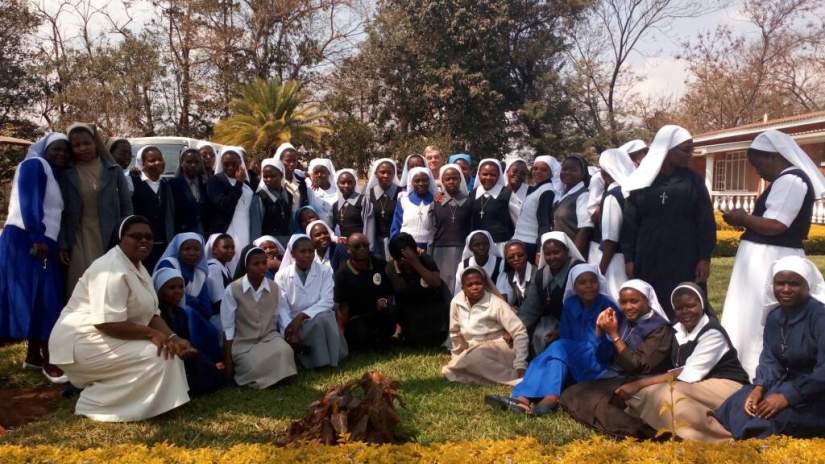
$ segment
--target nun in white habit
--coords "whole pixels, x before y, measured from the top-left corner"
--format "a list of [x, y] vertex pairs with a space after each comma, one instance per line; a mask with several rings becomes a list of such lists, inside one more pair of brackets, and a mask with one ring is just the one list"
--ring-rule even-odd
[[[529, 190], [529, 186], [526, 180], [526, 174], [528, 171], [528, 166], [526, 161], [520, 158], [512, 158], [506, 162], [504, 173], [507, 184], [507, 188], [511, 191], [511, 200], [509, 203], [509, 210], [513, 224], [516, 224]], [[521, 178], [517, 170], [519, 164], [523, 166], [524, 177]]]
[[643, 141], [639, 139], [634, 139], [620, 146], [619, 149], [623, 151], [628, 154], [635, 166], [638, 166], [648, 151], [648, 145]]
[[[625, 260], [628, 278], [639, 278], [651, 284], [659, 295], [669, 295], [679, 283], [690, 281], [705, 286], [710, 270], [710, 258], [716, 242], [716, 230], [711, 200], [703, 177], [690, 169], [689, 164], [693, 150], [693, 139], [688, 131], [678, 126], [666, 125], [658, 131], [647, 155], [639, 166], [629, 177], [622, 190], [631, 194], [626, 201], [620, 241]], [[667, 300], [661, 302], [670, 319], [674, 319], [671, 302]]]
[[594, 236], [599, 243], [590, 249], [596, 248], [600, 250], [598, 262], [590, 262], [597, 265], [606, 279], [610, 295], [615, 301], [619, 301], [619, 290], [627, 279], [624, 256], [620, 246], [620, 237], [623, 218], [623, 208], [626, 196], [622, 191], [622, 185], [626, 182], [629, 175], [634, 171], [635, 167], [628, 155], [620, 149], [607, 149], [600, 155], [599, 162], [601, 169], [601, 177], [607, 186], [600, 202], [598, 214], [594, 221]]
[[302, 366], [309, 369], [327, 366], [337, 367], [339, 362], [348, 355], [348, 351], [345, 339], [338, 326], [334, 312], [333, 288], [334, 280], [332, 268], [318, 263], [315, 259], [315, 250], [308, 236], [301, 234], [295, 234], [291, 238], [275, 280], [280, 292], [278, 307], [279, 329], [296, 352]]
[[461, 291], [461, 275], [466, 267], [477, 266], [483, 269], [492, 282], [497, 282], [500, 275], [505, 273], [505, 261], [495, 244], [490, 233], [484, 230], [474, 230], [467, 236], [462, 254], [462, 258], [458, 266], [456, 273], [453, 291], [453, 295], [458, 295]]
[[[395, 209], [389, 237], [394, 237], [400, 233], [408, 233], [414, 238], [419, 249], [426, 252], [432, 243], [434, 232], [433, 220], [431, 212], [437, 189], [436, 184], [429, 169], [415, 166], [408, 174], [406, 191], [399, 193]], [[422, 184], [426, 176], [426, 185]], [[418, 183], [418, 178], [422, 183]]]
[[811, 159], [790, 136], [775, 130], [768, 130], [756, 137], [747, 153], [749, 161], [763, 179], [771, 183], [758, 198], [751, 214], [741, 209], [728, 211], [724, 216], [725, 221], [734, 226], [745, 228], [736, 256], [723, 310], [722, 323], [738, 353], [743, 366], [750, 378], [754, 377], [762, 347], [762, 339], [766, 318], [771, 306], [766, 295], [754, 290], [768, 285], [771, 277], [766, 270], [778, 259], [788, 256], [805, 256], [802, 243], [807, 237], [811, 223], [814, 201], [825, 196], [825, 178]]
[[331, 160], [324, 158], [316, 158], [310, 161], [306, 183], [308, 198], [308, 204], [313, 207], [318, 212], [319, 218], [332, 227], [334, 222], [332, 220], [333, 208], [338, 199], [337, 177], [335, 168]]
[[[536, 165], [545, 165], [549, 170], [550, 176], [546, 179], [539, 180], [530, 190], [524, 201], [516, 223], [513, 239], [522, 241], [526, 246], [528, 255], [531, 259], [537, 255], [538, 240], [541, 235], [552, 230], [553, 205], [558, 194], [556, 183], [561, 184], [560, 171], [561, 167], [557, 160], [550, 156], [542, 155], [535, 158], [533, 164], [535, 173]], [[534, 182], [538, 179], [534, 173]]]
[[502, 170], [501, 163], [497, 160], [490, 157], [479, 162], [473, 194], [471, 194], [472, 204], [471, 229], [476, 230], [484, 230], [490, 233], [500, 254], [503, 254], [503, 248], [505, 243], [512, 238], [515, 230], [515, 223], [510, 212], [518, 201], [510, 190], [506, 188], [505, 172]]

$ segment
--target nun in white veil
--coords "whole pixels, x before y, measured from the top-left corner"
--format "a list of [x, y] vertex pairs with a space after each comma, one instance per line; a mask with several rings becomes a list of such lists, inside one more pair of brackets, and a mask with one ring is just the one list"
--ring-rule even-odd
[[620, 146], [619, 149], [623, 151], [628, 154], [635, 166], [638, 166], [646, 155], [648, 151], [648, 145], [643, 141], [639, 139], [634, 139]]
[[[242, 249], [251, 242], [252, 215], [250, 210], [258, 203], [253, 201], [254, 191], [247, 183], [249, 179], [243, 155], [245, 151], [242, 147], [226, 146], [221, 149], [220, 155], [216, 159], [214, 169], [214, 178], [219, 178], [223, 174], [231, 186], [235, 186], [238, 181], [235, 177], [229, 177], [224, 174], [223, 157], [233, 153], [239, 160], [239, 168], [245, 172], [245, 181], [241, 181], [242, 185], [242, 192], [240, 197], [237, 201], [225, 232], [233, 237], [236, 249]], [[240, 257], [237, 253], [228, 266], [233, 275]], [[210, 192], [209, 187], [207, 191], [208, 197]]]
[[743, 366], [750, 377], [754, 377], [762, 348], [762, 338], [765, 321], [771, 305], [766, 296], [753, 290], [764, 287], [770, 280], [770, 276], [766, 271], [772, 263], [783, 257], [805, 255], [802, 245], [810, 227], [814, 201], [825, 196], [825, 178], [811, 159], [790, 136], [775, 130], [768, 130], [757, 136], [751, 145], [748, 154], [749, 160], [761, 177], [770, 182], [769, 187], [758, 197], [753, 213], [749, 214], [742, 209], [729, 211], [724, 216], [725, 221], [732, 225], [745, 228], [736, 256], [722, 316], [722, 323], [738, 353]]
[[[625, 259], [628, 278], [640, 278], [651, 284], [659, 295], [669, 295], [680, 282], [690, 281], [705, 286], [710, 270], [710, 258], [716, 242], [716, 230], [711, 200], [703, 177], [688, 167], [693, 151], [693, 139], [688, 131], [678, 126], [666, 125], [658, 131], [645, 158], [622, 186], [622, 190], [631, 195], [626, 199], [620, 242]], [[671, 319], [673, 315], [670, 300], [660, 301]]]
[[594, 225], [601, 243], [591, 246], [591, 252], [594, 248], [599, 249], [598, 261], [592, 260], [590, 262], [599, 266], [601, 272], [606, 278], [610, 296], [617, 302], [620, 287], [627, 281], [624, 256], [619, 245], [623, 216], [623, 208], [625, 197], [621, 189], [630, 174], [634, 171], [635, 167], [628, 155], [620, 149], [609, 149], [602, 152], [599, 161], [601, 172], [600, 176], [606, 186], [605, 191], [601, 199], [598, 215], [594, 220]]
[[[561, 165], [553, 156], [541, 155], [534, 159], [532, 170], [534, 185], [530, 188], [529, 192], [522, 205], [520, 213], [516, 222], [513, 239], [522, 241], [526, 247], [528, 258], [535, 263], [534, 259], [537, 254], [538, 241], [542, 234], [550, 232], [552, 228], [553, 207], [556, 197], [560, 196], [558, 188], [562, 188], [560, 173]], [[538, 171], [544, 167], [548, 168], [549, 178], [539, 178]]]
[[322, 158], [315, 158], [310, 161], [308, 171], [308, 176], [306, 180], [306, 184], [308, 196], [308, 203], [317, 211], [320, 218], [332, 227], [334, 222], [332, 222], [333, 206], [338, 200], [337, 178], [335, 167], [330, 159]]
[[391, 226], [398, 195], [401, 190], [397, 176], [397, 167], [395, 161], [389, 158], [382, 158], [373, 162], [370, 167], [367, 184], [364, 193], [363, 213], [365, 218], [364, 233], [368, 238], [371, 246], [371, 252], [380, 256], [385, 259], [389, 257], [388, 246]]

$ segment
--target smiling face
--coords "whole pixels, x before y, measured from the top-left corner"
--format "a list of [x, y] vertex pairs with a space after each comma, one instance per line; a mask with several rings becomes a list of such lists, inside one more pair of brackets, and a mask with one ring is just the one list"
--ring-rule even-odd
[[267, 188], [274, 191], [281, 190], [283, 175], [278, 169], [273, 166], [268, 165], [263, 168], [262, 173], [262, 179]]
[[153, 237], [151, 229], [149, 225], [144, 223], [135, 223], [127, 226], [123, 232], [119, 245], [124, 254], [133, 262], [137, 262], [146, 259], [152, 250], [153, 242]]
[[560, 176], [563, 183], [568, 190], [580, 182], [584, 179], [584, 174], [581, 163], [574, 158], [567, 158], [562, 165]]
[[688, 332], [692, 331], [699, 322], [704, 314], [700, 298], [693, 292], [683, 290], [679, 290], [674, 299], [674, 311], [676, 318], [684, 327]]
[[216, 259], [222, 263], [228, 263], [234, 258], [235, 252], [235, 246], [234, 241], [230, 235], [214, 242], [212, 253], [215, 259]]
[[808, 285], [804, 278], [795, 272], [789, 271], [781, 271], [774, 276], [773, 281], [773, 289], [776, 299], [783, 308], [793, 308], [802, 304], [810, 296], [810, 290]]
[[375, 175], [382, 190], [386, 190], [390, 188], [396, 175], [395, 168], [391, 163], [387, 162], [383, 162], [375, 169]]
[[650, 309], [647, 299], [642, 293], [632, 288], [625, 288], [620, 291], [619, 298], [620, 307], [623, 314], [629, 321], [634, 322], [651, 310]]
[[546, 163], [540, 162], [535, 162], [532, 167], [531, 172], [531, 176], [535, 184], [539, 184], [545, 182], [550, 179], [552, 174], [551, 169]]
[[314, 261], [315, 251], [313, 247], [313, 243], [309, 240], [303, 239], [299, 239], [293, 244], [292, 253], [296, 266], [300, 269], [305, 270], [309, 269]]
[[160, 178], [164, 171], [165, 167], [165, 161], [160, 151], [153, 147], [145, 150], [142, 153], [143, 171], [149, 179], [154, 181]]
[[488, 162], [482, 165], [479, 171], [479, 179], [477, 179], [484, 188], [484, 189], [489, 190], [493, 188], [496, 184], [500, 175], [498, 167], [493, 164]]
[[173, 277], [165, 283], [158, 291], [158, 298], [161, 304], [168, 306], [177, 306], [182, 299], [184, 294], [184, 280], [180, 277]]
[[514, 190], [518, 189], [525, 182], [528, 172], [526, 164], [523, 162], [514, 162], [507, 171], [507, 175], [508, 185]]
[[591, 272], [584, 272], [577, 277], [574, 283], [574, 291], [585, 304], [589, 304], [593, 302], [597, 299], [599, 292], [599, 282], [595, 273]]
[[465, 295], [470, 302], [475, 302], [481, 299], [484, 294], [484, 281], [481, 274], [477, 271], [469, 271], [463, 275], [461, 280], [462, 288]]
[[559, 242], [554, 240], [548, 240], [543, 244], [542, 249], [545, 262], [553, 273], [558, 272], [565, 264], [569, 256], [569, 250]]
[[69, 136], [72, 153], [76, 161], [87, 162], [92, 160], [97, 157], [96, 145], [93, 137], [91, 133], [81, 128], [70, 133]]
[[443, 164], [444, 161], [442, 153], [436, 149], [430, 149], [425, 151], [425, 155], [427, 166], [431, 171], [437, 173]]
[[445, 192], [451, 195], [455, 195], [460, 192], [461, 182], [461, 173], [456, 170], [452, 168], [447, 168], [441, 178], [441, 182]]
[[221, 158], [221, 162], [224, 173], [230, 178], [234, 178], [237, 171], [241, 165], [241, 159], [239, 154], [230, 151], [223, 154]]
[[69, 144], [64, 140], [58, 140], [49, 144], [43, 157], [51, 164], [59, 169], [65, 168], [68, 164], [69, 160]]
[[187, 240], [180, 246], [179, 255], [181, 263], [187, 266], [192, 267], [196, 265], [201, 258], [202, 254], [202, 247], [199, 241], [193, 239], [191, 240]]
[[328, 229], [322, 224], [316, 224], [311, 228], [310, 233], [310, 237], [314, 246], [315, 246], [316, 250], [324, 250], [330, 245], [331, 241], [330, 235]]
[[298, 160], [298, 152], [292, 149], [287, 149], [282, 152], [281, 156], [281, 160], [287, 172], [291, 173], [297, 168]]
[[524, 247], [519, 243], [512, 243], [505, 250], [505, 258], [508, 265], [513, 269], [520, 273], [526, 270], [527, 259]]
[[266, 240], [258, 245], [265, 253], [269, 257], [273, 258], [277, 258], [279, 253], [278, 247], [271, 241]]
[[343, 172], [338, 175], [337, 181], [337, 185], [340, 192], [344, 198], [348, 198], [354, 193], [356, 184], [356, 180], [354, 176], [349, 172]]
[[412, 182], [413, 190], [419, 197], [423, 197], [429, 193], [429, 176], [424, 173], [418, 173], [413, 177]]

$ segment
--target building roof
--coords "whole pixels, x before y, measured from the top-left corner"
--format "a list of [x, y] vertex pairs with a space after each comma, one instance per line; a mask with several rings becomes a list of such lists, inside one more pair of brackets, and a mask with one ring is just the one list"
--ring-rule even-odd
[[821, 132], [825, 134], [825, 111], [814, 112], [791, 116], [719, 130], [703, 133], [693, 138], [697, 147], [748, 141], [752, 140], [760, 133], [768, 129], [775, 129], [794, 136]]

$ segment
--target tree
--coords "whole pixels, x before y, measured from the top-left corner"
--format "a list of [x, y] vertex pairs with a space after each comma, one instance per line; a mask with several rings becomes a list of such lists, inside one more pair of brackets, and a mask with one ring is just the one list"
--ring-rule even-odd
[[638, 77], [627, 70], [627, 60], [652, 33], [671, 27], [676, 20], [699, 16], [713, 10], [718, 1], [700, 2], [681, 0], [596, 0], [587, 12], [586, 19], [573, 25], [571, 35], [572, 46], [567, 54], [572, 65], [567, 76], [574, 106], [580, 110], [574, 120], [580, 131], [590, 138], [598, 140], [602, 147], [615, 146], [625, 141], [626, 134], [621, 133], [628, 128], [622, 122], [630, 108], [626, 105], [632, 85], [638, 82]]
[[825, 46], [825, 7], [820, 0], [746, 0], [740, 10], [757, 32], [752, 40], [747, 34], [735, 35], [730, 29], [722, 27], [701, 35], [695, 41], [684, 44], [684, 58], [693, 77], [688, 83], [688, 90], [681, 103], [682, 117], [690, 128], [698, 132], [731, 127], [760, 120], [767, 114], [775, 118], [825, 108], [825, 60], [823, 53]]
[[231, 116], [218, 122], [215, 128], [214, 138], [218, 143], [242, 146], [251, 153], [272, 153], [281, 143], [288, 142], [295, 144], [312, 144], [318, 142], [321, 136], [329, 132], [329, 128], [322, 122], [325, 115], [316, 105], [308, 102], [308, 94], [300, 88], [298, 81], [289, 81], [283, 84], [277, 80], [265, 81], [259, 79], [249, 84], [242, 89], [240, 96], [230, 103]]
[[32, 99], [36, 96], [36, 89], [32, 71], [33, 65], [27, 37], [38, 26], [40, 22], [35, 13], [29, 9], [27, 2], [20, 0], [0, 0], [0, 33], [0, 128], [21, 115], [27, 112]]

